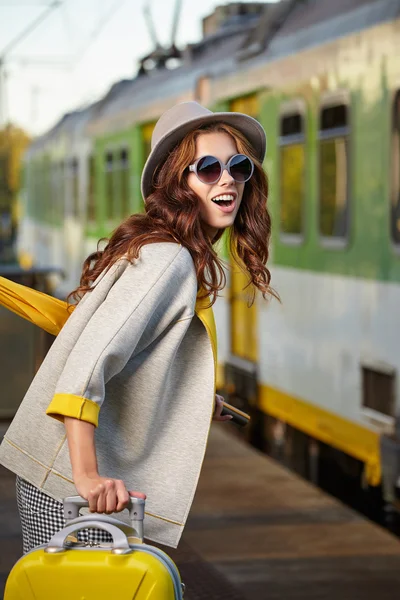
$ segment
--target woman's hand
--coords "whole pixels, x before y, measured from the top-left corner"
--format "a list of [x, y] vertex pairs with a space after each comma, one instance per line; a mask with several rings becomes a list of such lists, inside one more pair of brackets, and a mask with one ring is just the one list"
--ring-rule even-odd
[[141, 492], [130, 491], [128, 492], [123, 481], [115, 479], [107, 478], [96, 475], [91, 476], [81, 475], [75, 482], [75, 486], [79, 494], [89, 502], [89, 508], [90, 512], [103, 513], [110, 514], [114, 512], [120, 512], [128, 506], [129, 496], [146, 499], [146, 495]]
[[146, 499], [146, 494], [139, 492], [127, 491], [123, 481], [111, 478], [99, 477], [94, 438], [94, 424], [66, 416], [64, 420], [67, 436], [74, 483], [79, 495], [88, 500], [90, 512], [104, 513], [108, 514], [121, 511], [128, 506], [129, 496]]
[[215, 409], [213, 417], [214, 422], [215, 421], [228, 421], [232, 420], [232, 416], [228, 415], [226, 415], [222, 416], [221, 413], [223, 409], [223, 404], [224, 398], [216, 393], [215, 400]]

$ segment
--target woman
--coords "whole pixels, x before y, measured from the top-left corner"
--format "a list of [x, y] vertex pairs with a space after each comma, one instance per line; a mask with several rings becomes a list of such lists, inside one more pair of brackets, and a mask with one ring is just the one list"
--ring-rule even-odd
[[264, 129], [253, 118], [237, 113], [213, 113], [192, 101], [172, 107], [160, 118], [153, 133], [152, 150], [141, 176], [146, 213], [129, 217], [115, 230], [104, 251], [99, 250], [85, 260], [80, 286], [70, 295], [79, 303], [60, 332], [29, 389], [0, 447], [0, 463], [17, 474], [18, 501], [24, 534], [24, 551], [48, 540], [63, 524], [61, 498], [78, 493], [88, 500], [91, 512], [119, 513], [127, 504], [129, 494], [148, 498], [145, 525], [147, 538], [176, 548], [192, 502], [205, 451], [211, 419], [226, 420], [221, 414], [221, 398], [215, 396], [216, 341], [211, 306], [225, 283], [223, 268], [213, 246], [227, 227], [231, 229], [231, 247], [244, 263], [252, 283], [266, 296], [271, 293], [267, 264], [270, 221], [266, 206], [268, 184], [262, 168], [266, 142]]

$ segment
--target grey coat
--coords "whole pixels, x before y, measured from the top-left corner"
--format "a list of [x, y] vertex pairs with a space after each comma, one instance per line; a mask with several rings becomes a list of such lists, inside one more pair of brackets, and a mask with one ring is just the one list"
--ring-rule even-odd
[[215, 390], [215, 349], [212, 337], [212, 319], [208, 321], [196, 300], [197, 282], [193, 261], [187, 249], [175, 243], [158, 243], [144, 246], [137, 261], [133, 265], [124, 258], [100, 276], [94, 290], [84, 296], [60, 332], [25, 396], [0, 448], [0, 463], [57, 500], [77, 493], [73, 481], [63, 416], [79, 418], [96, 424], [95, 440], [100, 475], [124, 480], [128, 489], [140, 490], [147, 494], [145, 526], [145, 537], [176, 548], [182, 533], [194, 495], [205, 451], [214, 404]]

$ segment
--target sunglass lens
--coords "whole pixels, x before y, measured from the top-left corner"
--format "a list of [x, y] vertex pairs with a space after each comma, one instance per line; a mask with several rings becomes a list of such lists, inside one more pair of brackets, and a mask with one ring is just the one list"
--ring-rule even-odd
[[203, 182], [208, 184], [216, 182], [219, 178], [221, 174], [221, 166], [219, 162], [215, 157], [211, 156], [205, 156], [198, 162], [197, 167], [197, 174], [199, 179]]
[[232, 158], [230, 162], [230, 171], [233, 178], [238, 182], [245, 182], [249, 180], [252, 174], [253, 169], [253, 165], [251, 161], [247, 156], [239, 154]]

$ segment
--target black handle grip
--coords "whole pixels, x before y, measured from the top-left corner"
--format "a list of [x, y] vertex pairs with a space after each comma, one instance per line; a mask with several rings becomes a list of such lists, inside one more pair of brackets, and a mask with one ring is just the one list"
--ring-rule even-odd
[[223, 408], [221, 412], [221, 416], [228, 415], [232, 416], [232, 422], [238, 425], [243, 426], [247, 425], [250, 420], [250, 416], [247, 414], [241, 411], [235, 407], [223, 401]]

